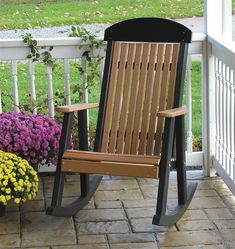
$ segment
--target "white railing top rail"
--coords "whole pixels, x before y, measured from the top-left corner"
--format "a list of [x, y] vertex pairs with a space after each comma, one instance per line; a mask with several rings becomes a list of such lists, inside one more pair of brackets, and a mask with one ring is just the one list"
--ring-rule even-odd
[[207, 38], [208, 42], [212, 43], [219, 51], [226, 50], [230, 53], [231, 53], [231, 56], [229, 57], [232, 57], [232, 54], [235, 54], [235, 42], [231, 40], [227, 39], [227, 37], [222, 35], [208, 35]]
[[[55, 59], [70, 59], [81, 58], [83, 54], [87, 51], [88, 47], [91, 44], [88, 42], [84, 42], [79, 38], [73, 38], [67, 37], [69, 38], [40, 38], [36, 39], [38, 47], [45, 47], [53, 46], [53, 50], [51, 52], [52, 57]], [[29, 52], [27, 45], [20, 39], [0, 39], [0, 61], [25, 60]], [[193, 33], [192, 45], [190, 43], [189, 54], [202, 54], [202, 41], [206, 40], [206, 35], [201, 33]], [[99, 56], [97, 55], [104, 56], [105, 54], [105, 42], [100, 48], [94, 49], [93, 54], [94, 57]], [[102, 37], [99, 38], [102, 39]]]

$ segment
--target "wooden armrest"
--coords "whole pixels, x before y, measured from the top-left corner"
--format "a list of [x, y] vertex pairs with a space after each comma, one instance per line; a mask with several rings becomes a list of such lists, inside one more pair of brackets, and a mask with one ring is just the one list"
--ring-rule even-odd
[[187, 114], [187, 107], [185, 106], [181, 106], [183, 107], [176, 108], [160, 111], [157, 113], [158, 118], [159, 117], [171, 118]]
[[77, 104], [62, 106], [57, 107], [56, 110], [56, 111], [64, 113], [78, 111], [89, 109], [95, 108], [99, 107], [99, 103], [84, 103], [80, 104]]

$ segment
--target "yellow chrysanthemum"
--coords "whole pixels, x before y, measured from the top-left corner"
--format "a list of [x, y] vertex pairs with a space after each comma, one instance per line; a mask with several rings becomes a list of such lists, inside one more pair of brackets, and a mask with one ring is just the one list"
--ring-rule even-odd
[[16, 204], [19, 204], [21, 200], [21, 198], [15, 198], [14, 201]]
[[6, 194], [10, 194], [11, 192], [11, 188], [7, 188], [5, 191]]
[[5, 186], [9, 185], [8, 184], [8, 180], [4, 180], [2, 184]]
[[[0, 203], [7, 205], [7, 201], [13, 199], [15, 203], [25, 202], [26, 201], [35, 198], [38, 190], [38, 179], [37, 172], [33, 168], [26, 160], [19, 157], [13, 154], [1, 151], [0, 152]], [[20, 197], [18, 196], [20, 191]]]

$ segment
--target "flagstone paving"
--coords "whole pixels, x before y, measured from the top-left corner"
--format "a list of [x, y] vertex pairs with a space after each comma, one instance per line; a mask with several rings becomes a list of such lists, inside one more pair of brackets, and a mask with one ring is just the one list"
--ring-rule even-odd
[[[192, 171], [189, 175], [191, 181], [198, 181], [198, 187], [191, 204], [185, 214], [175, 226], [169, 227], [161, 227], [152, 225], [152, 217], [155, 211], [158, 180], [114, 177], [105, 177], [95, 195], [87, 206], [73, 217], [68, 218], [48, 216], [45, 213], [45, 208], [50, 203], [53, 180], [52, 176], [41, 176], [39, 192], [36, 199], [19, 207], [12, 203], [7, 208], [6, 216], [0, 218], [0, 249], [10, 248], [15, 249], [19, 248], [30, 249], [235, 249], [235, 198], [219, 177], [207, 178], [202, 177], [201, 171]], [[69, 203], [79, 192], [79, 177], [70, 175], [66, 179], [65, 198], [64, 202]], [[169, 192], [169, 204], [175, 203], [176, 191], [175, 175], [172, 174]]]

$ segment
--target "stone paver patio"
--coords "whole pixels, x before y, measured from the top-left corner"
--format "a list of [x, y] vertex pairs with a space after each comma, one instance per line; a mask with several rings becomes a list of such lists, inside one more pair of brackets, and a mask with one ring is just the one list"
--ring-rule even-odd
[[[13, 204], [8, 206], [6, 216], [0, 218], [0, 248], [57, 249], [179, 249], [235, 249], [235, 198], [219, 177], [203, 178], [200, 171], [191, 171], [189, 175], [191, 181], [198, 181], [199, 185], [192, 202], [182, 219], [174, 227], [160, 227], [150, 224], [154, 213], [156, 202], [156, 192], [158, 181], [150, 179], [118, 178], [105, 177], [91, 202], [75, 216], [70, 218], [60, 218], [45, 215], [45, 208], [50, 201], [53, 183], [53, 176], [41, 176], [40, 181], [40, 189], [36, 200], [27, 203], [19, 207]], [[70, 175], [66, 178], [65, 203], [75, 197], [79, 187], [79, 177]], [[169, 191], [170, 204], [174, 203], [176, 186], [173, 174]]]

